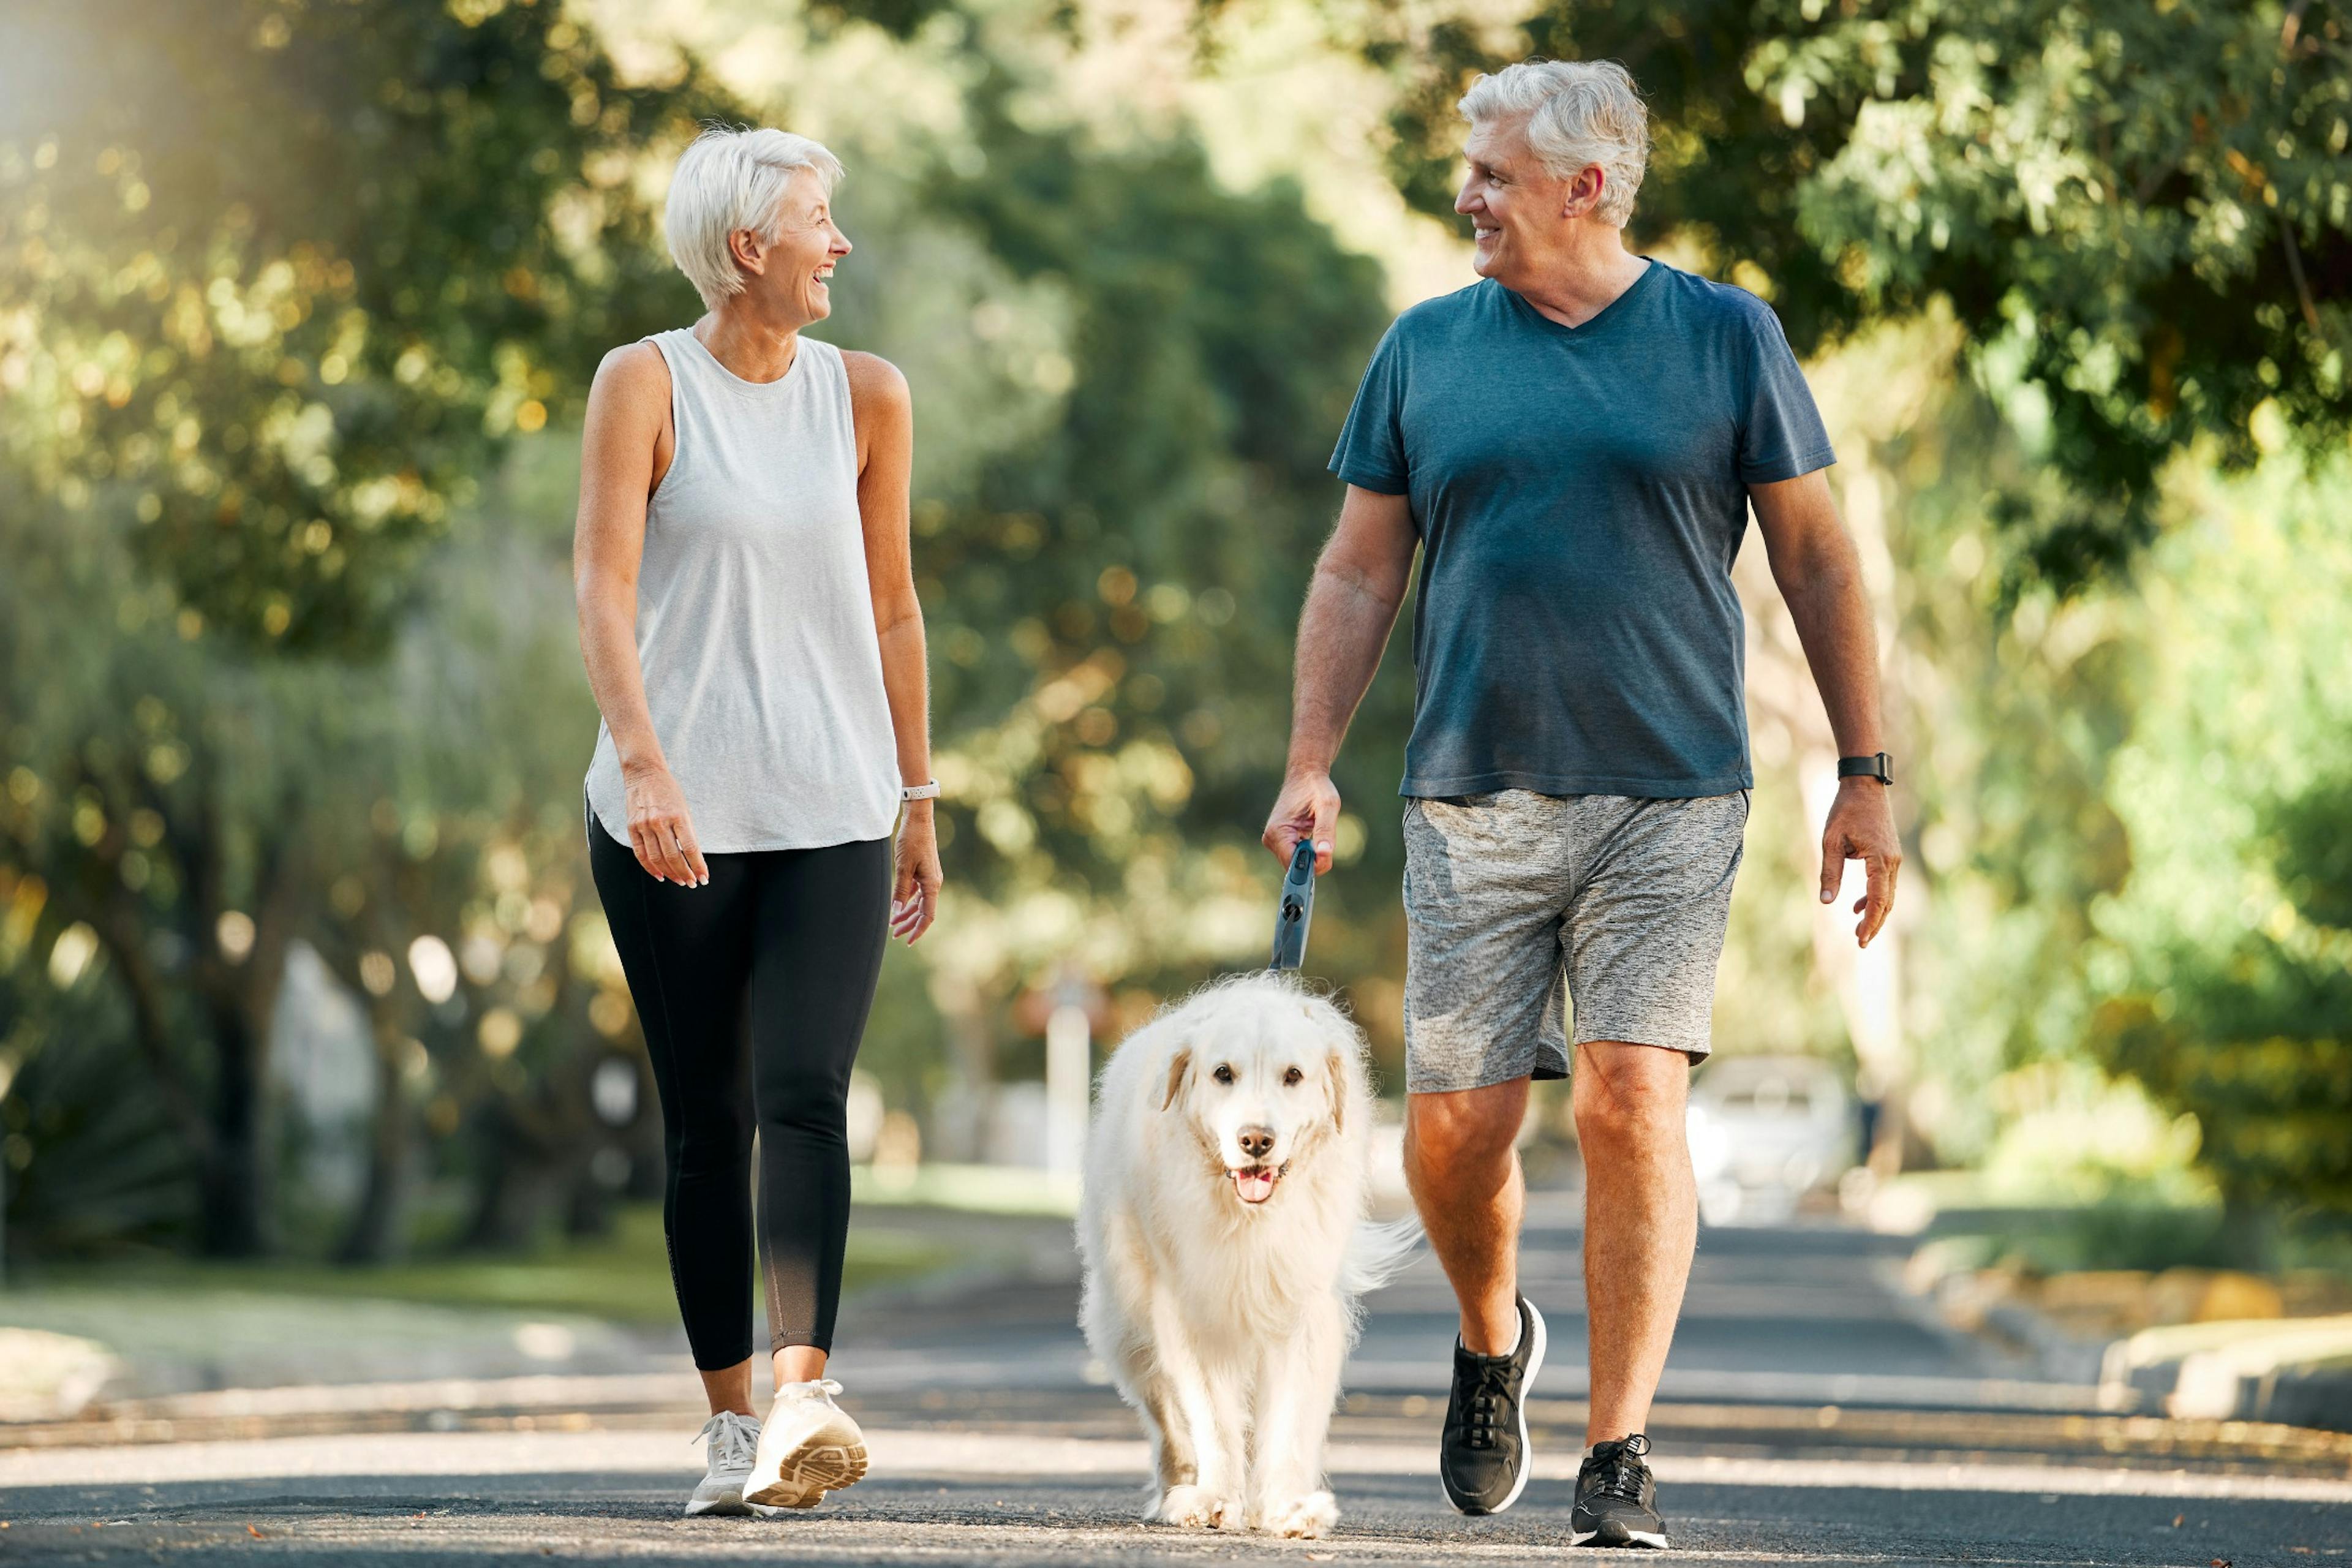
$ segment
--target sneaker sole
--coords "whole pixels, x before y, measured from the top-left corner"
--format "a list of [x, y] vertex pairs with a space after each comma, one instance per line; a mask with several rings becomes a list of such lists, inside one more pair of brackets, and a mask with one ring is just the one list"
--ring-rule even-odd
[[827, 1492], [843, 1489], [863, 1479], [868, 1469], [867, 1450], [862, 1442], [846, 1445], [827, 1442], [806, 1445], [782, 1459], [777, 1479], [744, 1493], [747, 1503], [805, 1510], [819, 1505]]
[[1572, 1531], [1570, 1543], [1572, 1547], [1597, 1544], [1606, 1547], [1638, 1546], [1669, 1551], [1671, 1545], [1664, 1532], [1625, 1531], [1626, 1541], [1619, 1542], [1598, 1542], [1597, 1538], [1600, 1532], [1596, 1531]]
[[1526, 1414], [1526, 1401], [1542, 1364], [1548, 1343], [1547, 1327], [1539, 1310], [1529, 1301], [1528, 1308], [1535, 1338], [1528, 1364], [1523, 1373], [1517, 1409], [1517, 1420], [1521, 1461], [1518, 1474], [1511, 1490], [1500, 1502], [1486, 1510], [1465, 1505], [1441, 1482], [1447, 1502], [1458, 1511], [1471, 1517], [1498, 1514], [1510, 1509], [1520, 1498], [1531, 1475], [1532, 1463]]
[[781, 1510], [773, 1507], [744, 1501], [740, 1496], [735, 1498], [698, 1499], [689, 1500], [684, 1510], [685, 1517], [772, 1517]]

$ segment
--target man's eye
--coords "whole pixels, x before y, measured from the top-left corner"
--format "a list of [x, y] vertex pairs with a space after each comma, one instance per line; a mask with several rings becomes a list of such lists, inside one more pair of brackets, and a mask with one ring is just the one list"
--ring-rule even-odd
[[1303, 1071], [1295, 1066], [1286, 1071], [1283, 1081], [1286, 1086], [1294, 1087], [1303, 1081]]
[[1213, 1076], [1218, 1083], [1231, 1085], [1234, 1080], [1234, 1074], [1230, 1065], [1221, 1065], [1214, 1069]]

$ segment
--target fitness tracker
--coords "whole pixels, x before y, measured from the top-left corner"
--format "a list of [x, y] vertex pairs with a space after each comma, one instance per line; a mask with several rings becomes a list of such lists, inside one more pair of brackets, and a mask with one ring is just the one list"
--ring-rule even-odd
[[1891, 786], [1894, 781], [1889, 752], [1880, 752], [1872, 755], [1841, 757], [1837, 763], [1837, 776], [1842, 779], [1848, 777], [1873, 777], [1885, 785]]
[[902, 787], [901, 794], [902, 802], [936, 798], [941, 794], [941, 787], [936, 781], [921, 784]]

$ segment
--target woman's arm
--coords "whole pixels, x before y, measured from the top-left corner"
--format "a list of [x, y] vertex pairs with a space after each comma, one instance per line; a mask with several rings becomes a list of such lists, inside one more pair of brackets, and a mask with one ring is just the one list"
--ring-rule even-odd
[[669, 377], [658, 350], [641, 342], [614, 350], [603, 361], [590, 392], [583, 433], [581, 492], [575, 529], [574, 570], [581, 643], [590, 684], [618, 752], [625, 789], [631, 846], [644, 869], [656, 878], [690, 887], [708, 883], [708, 868], [696, 840], [682, 792], [671, 774], [652, 722], [635, 642], [637, 587], [649, 497], [668, 460]]
[[[901, 778], [912, 785], [931, 778], [925, 631], [911, 565], [910, 524], [912, 412], [908, 384], [897, 368], [877, 355], [852, 352], [844, 355], [851, 389], [860, 468], [858, 492], [870, 590]], [[898, 837], [891, 930], [912, 943], [933, 921], [942, 879], [937, 847], [933, 800], [907, 801]]]

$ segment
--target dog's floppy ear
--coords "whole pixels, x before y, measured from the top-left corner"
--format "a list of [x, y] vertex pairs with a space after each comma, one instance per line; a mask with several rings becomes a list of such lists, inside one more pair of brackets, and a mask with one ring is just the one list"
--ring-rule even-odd
[[1179, 1048], [1171, 1060], [1160, 1108], [1164, 1111], [1171, 1107], [1181, 1089], [1191, 1065], [1192, 1054], [1190, 1046]]
[[1347, 1063], [1339, 1047], [1334, 1047], [1328, 1050], [1327, 1058], [1327, 1091], [1330, 1103], [1331, 1121], [1335, 1131], [1343, 1131], [1346, 1105], [1349, 1096], [1349, 1081], [1346, 1073]]

